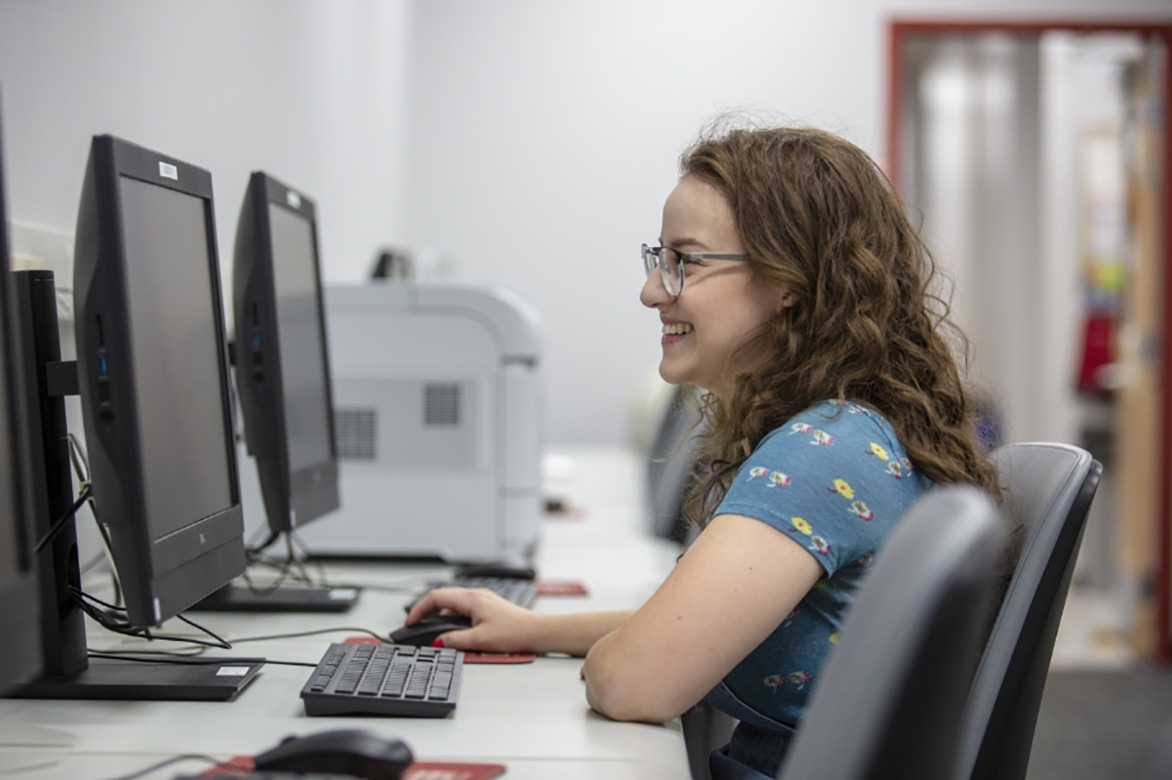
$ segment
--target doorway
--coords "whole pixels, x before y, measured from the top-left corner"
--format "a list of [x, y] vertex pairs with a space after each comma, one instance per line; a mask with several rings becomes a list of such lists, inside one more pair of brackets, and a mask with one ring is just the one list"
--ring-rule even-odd
[[908, 202], [921, 211], [925, 236], [955, 287], [953, 316], [972, 340], [975, 383], [997, 415], [1004, 441], [1063, 440], [1089, 449], [1106, 466], [1075, 572], [1076, 585], [1103, 598], [1113, 624], [1103, 627], [1133, 656], [1171, 663], [1169, 548], [1172, 447], [1172, 253], [1166, 225], [1172, 224], [1168, 125], [1164, 121], [1172, 92], [1168, 71], [1172, 26], [1129, 24], [938, 22], [905, 20], [892, 23], [887, 171]]

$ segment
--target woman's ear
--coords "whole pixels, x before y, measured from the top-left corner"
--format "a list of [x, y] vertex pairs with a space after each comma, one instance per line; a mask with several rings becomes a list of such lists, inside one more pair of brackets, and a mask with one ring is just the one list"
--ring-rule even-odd
[[778, 308], [778, 312], [785, 308], [793, 307], [797, 302], [797, 297], [793, 291], [787, 290], [781, 297]]

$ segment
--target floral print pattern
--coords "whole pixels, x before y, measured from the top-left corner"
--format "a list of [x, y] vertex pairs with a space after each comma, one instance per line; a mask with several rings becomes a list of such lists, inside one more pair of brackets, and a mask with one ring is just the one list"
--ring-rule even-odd
[[915, 469], [889, 423], [879, 413], [852, 402], [825, 402], [812, 407], [766, 437], [749, 457], [715, 514], [734, 513], [763, 520], [809, 551], [826, 572], [772, 634], [727, 676], [724, 683], [745, 703], [766, 716], [786, 722], [799, 722], [809, 689], [827, 653], [838, 643], [841, 623], [853, 599], [855, 589], [871, 567], [877, 551], [906, 506], [930, 485]]

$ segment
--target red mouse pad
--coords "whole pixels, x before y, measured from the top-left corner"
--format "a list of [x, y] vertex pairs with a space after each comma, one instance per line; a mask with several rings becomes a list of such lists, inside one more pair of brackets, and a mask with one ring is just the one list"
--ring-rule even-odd
[[[414, 762], [403, 775], [402, 780], [489, 780], [504, 774], [506, 766], [498, 764], [490, 764], [443, 762]], [[200, 776], [221, 776], [226, 777], [237, 776], [242, 772], [251, 772], [254, 768], [253, 758], [249, 756], [239, 756], [200, 773]]]
[[[531, 653], [487, 653], [465, 652], [464, 660], [465, 664], [520, 664], [531, 663], [536, 659], [536, 655]], [[369, 636], [362, 635], [349, 637], [343, 640], [343, 644], [379, 644], [379, 640]]]
[[403, 780], [489, 780], [505, 773], [506, 766], [498, 764], [456, 763], [450, 762], [416, 762], [407, 769], [403, 776]]
[[540, 596], [586, 596], [588, 592], [584, 584], [578, 581], [560, 580], [548, 580], [540, 579], [536, 581], [537, 594]]
[[531, 663], [536, 659], [536, 655], [531, 653], [487, 653], [465, 652], [464, 660], [465, 664], [520, 664]]

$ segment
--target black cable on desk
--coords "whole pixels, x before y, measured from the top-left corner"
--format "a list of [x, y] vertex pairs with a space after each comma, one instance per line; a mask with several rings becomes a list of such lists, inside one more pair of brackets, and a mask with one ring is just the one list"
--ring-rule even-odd
[[318, 663], [285, 661], [264, 658], [186, 658], [179, 656], [172, 656], [168, 657], [164, 654], [158, 654], [154, 657], [137, 657], [119, 652], [115, 653], [107, 652], [89, 652], [86, 657], [130, 662], [158, 664], [191, 665], [219, 665], [235, 663], [262, 663], [267, 664], [316, 668]]
[[212, 638], [211, 642], [197, 638], [153, 633], [148, 629], [134, 626], [126, 620], [119, 617], [117, 613], [124, 613], [126, 609], [104, 601], [71, 586], [70, 589], [79, 608], [106, 629], [114, 633], [153, 640], [180, 642], [224, 649], [232, 649], [232, 645], [205, 627], [180, 614], [175, 617], [200, 631]]
[[269, 641], [344, 632], [367, 634], [378, 639], [384, 644], [389, 643], [389, 638], [369, 629], [357, 627], [338, 627], [274, 635], [238, 638], [231, 640], [235, 643]]
[[155, 771], [182, 761], [193, 760], [203, 761], [212, 764], [214, 769], [227, 770], [238, 770], [240, 775], [248, 774], [249, 770], [204, 754], [183, 754], [166, 759], [129, 775], [123, 775], [109, 780], [136, 780]]
[[350, 581], [337, 583], [331, 583], [330, 587], [337, 588], [349, 588], [396, 594], [405, 594], [414, 593], [427, 586], [432, 580], [421, 581], [416, 584], [403, 584], [399, 585], [389, 584], [370, 584]]

